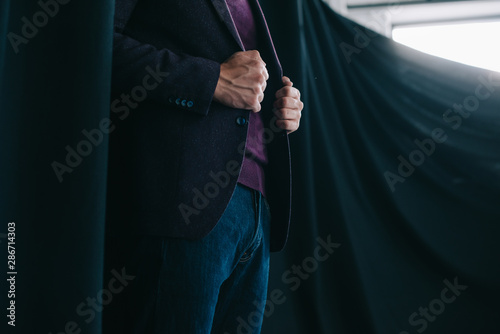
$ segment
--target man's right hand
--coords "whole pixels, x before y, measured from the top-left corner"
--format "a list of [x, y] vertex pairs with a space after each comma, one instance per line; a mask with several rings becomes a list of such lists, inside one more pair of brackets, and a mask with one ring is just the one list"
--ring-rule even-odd
[[258, 51], [253, 50], [251, 51], [238, 52], [234, 54], [221, 65], [220, 75], [214, 95], [214, 100], [220, 103], [233, 108], [252, 110], [254, 112], [258, 112], [262, 109], [260, 104], [264, 98], [264, 93], [269, 76], [266, 68], [266, 64], [262, 60]]

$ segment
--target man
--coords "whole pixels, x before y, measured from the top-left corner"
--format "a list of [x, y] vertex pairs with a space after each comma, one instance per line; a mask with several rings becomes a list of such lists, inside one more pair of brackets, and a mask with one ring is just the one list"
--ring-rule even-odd
[[288, 78], [283, 76], [260, 6], [256, 0], [116, 0], [113, 64], [113, 96], [111, 109], [115, 126], [110, 143], [106, 270], [105, 284], [116, 279], [117, 272], [126, 277], [123, 289], [116, 289], [112, 301], [104, 310], [104, 333], [175, 333], [179, 334], [220, 333], [260, 333], [267, 291], [269, 252], [281, 250], [286, 242], [290, 217], [291, 181], [288, 134], [298, 129], [303, 106], [299, 92]]

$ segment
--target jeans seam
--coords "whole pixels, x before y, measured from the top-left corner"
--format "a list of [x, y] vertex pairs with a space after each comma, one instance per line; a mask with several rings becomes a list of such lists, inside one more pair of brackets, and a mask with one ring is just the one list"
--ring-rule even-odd
[[261, 223], [260, 221], [262, 201], [262, 196], [259, 191], [253, 189], [252, 193], [253, 197], [254, 209], [255, 214], [254, 215], [254, 221], [255, 225], [254, 230], [254, 236], [247, 249], [244, 253], [242, 257], [240, 258], [239, 262], [246, 262], [252, 258], [254, 252], [260, 245], [262, 237], [260, 231], [260, 227]]

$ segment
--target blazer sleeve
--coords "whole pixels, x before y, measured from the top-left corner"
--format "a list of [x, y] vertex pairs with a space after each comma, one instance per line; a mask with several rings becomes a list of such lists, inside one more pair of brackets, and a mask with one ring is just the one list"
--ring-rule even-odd
[[150, 44], [144, 43], [128, 36], [124, 32], [126, 25], [130, 18], [138, 0], [116, 0], [113, 43], [113, 68], [112, 83], [114, 92], [120, 94], [128, 94], [137, 86], [147, 87], [147, 98], [171, 107], [177, 107], [203, 115], [207, 115], [220, 74], [220, 66], [218, 62], [203, 58], [174, 53], [167, 49], [159, 49]]

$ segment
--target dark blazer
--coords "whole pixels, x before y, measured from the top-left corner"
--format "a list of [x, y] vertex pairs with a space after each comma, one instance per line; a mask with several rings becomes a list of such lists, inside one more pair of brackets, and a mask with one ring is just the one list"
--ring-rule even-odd
[[[116, 0], [111, 109], [112, 119], [108, 181], [107, 232], [116, 234], [138, 233], [179, 238], [200, 239], [212, 230], [223, 213], [233, 193], [241, 166], [248, 127], [249, 111], [230, 108], [212, 101], [220, 70], [220, 64], [233, 54], [243, 49], [224, 0]], [[272, 108], [276, 92], [281, 86], [282, 70], [274, 49], [258, 0], [251, 0], [258, 30], [259, 50], [270, 74], [261, 112], [266, 130], [266, 144], [269, 162], [265, 168], [266, 182], [266, 195], [271, 211], [271, 251], [281, 250], [286, 242], [290, 218], [291, 186], [290, 158], [288, 135], [274, 126]]]

